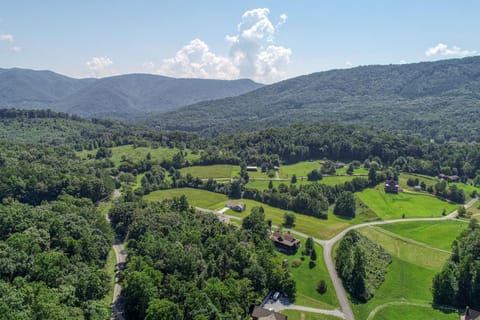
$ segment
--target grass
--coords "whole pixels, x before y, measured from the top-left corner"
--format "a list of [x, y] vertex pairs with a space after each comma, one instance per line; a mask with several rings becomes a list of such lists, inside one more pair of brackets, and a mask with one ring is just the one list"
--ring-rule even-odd
[[377, 312], [375, 316], [372, 320], [393, 320], [416, 319], [424, 319], [447, 320], [459, 320], [459, 315], [456, 311], [446, 312], [428, 307], [409, 305], [391, 305], [381, 309]]
[[407, 238], [424, 243], [430, 246], [445, 250], [450, 250], [453, 240], [466, 228], [466, 224], [456, 221], [438, 221], [434, 222], [409, 222], [393, 224], [382, 225], [381, 228]]
[[304, 161], [289, 165], [280, 166], [279, 174], [281, 178], [291, 178], [294, 173], [297, 177], [305, 176], [313, 170], [315, 169], [320, 170], [322, 166], [318, 161]]
[[370, 227], [361, 228], [359, 232], [380, 245], [389, 253], [393, 256], [395, 256], [409, 263], [431, 270], [440, 270], [450, 254], [446, 252], [429, 248], [410, 240], [407, 238], [399, 238], [384, 229], [370, 226]]
[[113, 299], [115, 280], [115, 275], [116, 257], [113, 248], [111, 248], [108, 254], [106, 263], [104, 267], [104, 271], [108, 274], [109, 280], [109, 289], [107, 295], [104, 297], [103, 302], [109, 309]]
[[[310, 257], [303, 256], [305, 259], [301, 262], [302, 254], [301, 255], [302, 247], [297, 251], [296, 255], [289, 255], [278, 252], [279, 263], [282, 263], [284, 259], [288, 259], [291, 273], [296, 282], [297, 296], [295, 304], [309, 307], [325, 309], [334, 309], [340, 306], [336, 297], [334, 288], [323, 260], [323, 250], [321, 246], [315, 243], [315, 248], [317, 255], [316, 265], [312, 268], [309, 267]], [[316, 290], [316, 286], [321, 279], [325, 280], [327, 284], [327, 292], [321, 296]], [[301, 261], [300, 266], [296, 267], [291, 266], [294, 260]], [[303, 247], [307, 239], [301, 237], [295, 236], [301, 240], [302, 245]]]
[[231, 165], [210, 165], [206, 166], [193, 166], [180, 169], [182, 175], [186, 175], [189, 173], [194, 177], [203, 178], [201, 179], [208, 178], [229, 178], [232, 176], [233, 166]]
[[314, 313], [292, 310], [285, 310], [281, 311], [282, 314], [287, 315], [289, 320], [338, 320], [339, 318], [332, 316]]
[[[247, 189], [248, 188], [256, 189], [260, 191], [268, 190], [269, 180], [250, 180], [246, 185]], [[272, 185], [273, 183], [274, 188], [278, 189], [279, 185], [282, 183], [288, 186], [289, 187], [291, 186], [291, 182], [288, 180], [289, 181], [284, 181], [272, 180]], [[304, 185], [307, 184], [312, 183], [307, 180], [301, 180], [299, 179], [296, 184], [296, 186]]]
[[[112, 151], [112, 157], [110, 158], [115, 164], [117, 167], [122, 161], [122, 157], [125, 156], [129, 160], [135, 162], [145, 159], [148, 153], [150, 153], [152, 160], [159, 161], [167, 159], [172, 159], [174, 155], [178, 153], [181, 149], [174, 148], [158, 147], [160, 148], [140, 147], [136, 147], [136, 148], [132, 145], [126, 145], [110, 148]], [[84, 150], [78, 153], [78, 156], [83, 159], [87, 159], [90, 154], [94, 159], [98, 148], [93, 150]], [[188, 155], [184, 158], [190, 161], [198, 159], [201, 156], [192, 154], [190, 150], [186, 149], [184, 151]]]
[[[359, 319], [367, 319], [371, 311], [378, 307], [388, 303], [397, 302], [404, 302], [424, 304], [431, 304], [432, 300], [431, 287], [433, 276], [440, 271], [445, 261], [449, 255], [436, 249], [429, 249], [423, 246], [407, 241], [399, 239], [384, 232], [386, 230], [376, 227], [367, 227], [359, 230], [360, 232], [381, 245], [392, 255], [392, 262], [388, 269], [386, 277], [384, 282], [377, 291], [374, 297], [367, 303], [363, 304], [355, 302], [352, 303], [355, 315]], [[436, 316], [439, 311], [435, 310], [430, 306], [419, 311], [416, 307], [411, 313], [403, 312], [403, 317], [398, 319], [414, 320], [419, 319], [418, 315], [423, 315], [420, 319], [444, 319]], [[395, 308], [390, 311], [390, 307], [379, 311], [378, 319], [395, 319], [396, 313]], [[384, 312], [388, 315], [393, 312], [392, 318], [385, 318]]]
[[356, 194], [362, 201], [380, 217], [383, 219], [400, 219], [404, 213], [406, 218], [421, 217], [441, 217], [443, 210], [445, 210], [447, 214], [455, 210], [458, 206], [441, 200], [435, 197], [427, 195], [407, 193], [391, 194], [385, 193], [383, 190], [383, 184], [380, 184], [373, 189], [366, 189]]
[[[328, 220], [319, 219], [314, 217], [300, 214], [296, 214], [296, 225], [294, 229], [313, 237], [321, 239], [329, 239], [339, 232], [356, 223], [360, 223], [373, 218], [369, 215], [360, 215], [354, 219], [349, 220], [340, 218], [330, 214]], [[143, 197], [147, 200], [154, 201], [159, 201], [174, 197], [178, 197], [182, 195], [186, 195], [190, 204], [199, 207], [214, 210], [218, 210], [223, 208], [228, 198], [224, 195], [203, 190], [186, 188], [180, 189], [172, 189], [155, 191]], [[263, 203], [247, 199], [237, 200], [246, 204], [246, 212], [240, 213], [229, 210], [228, 214], [242, 218], [248, 215], [252, 207], [261, 206], [264, 208], [267, 219], [272, 219], [273, 224], [278, 225], [283, 224], [283, 218], [286, 210], [273, 207]]]

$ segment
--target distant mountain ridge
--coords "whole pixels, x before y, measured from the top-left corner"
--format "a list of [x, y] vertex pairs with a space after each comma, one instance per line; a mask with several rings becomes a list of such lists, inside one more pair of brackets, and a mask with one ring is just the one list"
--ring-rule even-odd
[[376, 65], [320, 72], [285, 80], [236, 97], [202, 102], [159, 115], [157, 119], [150, 117], [146, 122], [161, 129], [196, 131], [201, 131], [212, 134], [230, 132], [249, 131], [266, 127], [284, 126], [294, 123], [341, 122], [370, 125], [422, 134], [439, 140], [480, 138], [480, 56], [467, 58], [397, 65]]
[[228, 81], [224, 80], [194, 79], [180, 79], [148, 74], [131, 74], [101, 78], [74, 79], [49, 71], [39, 71], [24, 69], [15, 68], [11, 69], [0, 69], [0, 108], [44, 109], [49, 108], [55, 111], [70, 113], [86, 117], [97, 117], [121, 119], [125, 119], [152, 112], [171, 110], [183, 106], [203, 101], [235, 96], [260, 88], [262, 85], [246, 79]]

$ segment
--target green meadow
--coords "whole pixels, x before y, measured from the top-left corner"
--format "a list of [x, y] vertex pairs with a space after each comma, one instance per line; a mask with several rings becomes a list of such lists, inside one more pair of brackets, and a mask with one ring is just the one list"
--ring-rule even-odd
[[187, 167], [180, 169], [182, 175], [186, 175], [189, 173], [194, 177], [196, 177], [204, 179], [209, 178], [231, 178], [233, 170], [233, 165], [210, 165], [208, 166], [195, 166]]
[[439, 199], [433, 196], [427, 195], [401, 192], [397, 194], [391, 194], [383, 192], [383, 184], [380, 184], [373, 189], [366, 189], [356, 194], [359, 198], [361, 200], [380, 217], [385, 220], [392, 219], [400, 219], [404, 213], [406, 218], [423, 217], [441, 217], [444, 210], [448, 214], [454, 211], [458, 206]]
[[322, 314], [305, 312], [301, 311], [291, 310], [284, 310], [279, 313], [286, 315], [287, 315], [289, 320], [338, 320], [339, 318], [332, 316]]

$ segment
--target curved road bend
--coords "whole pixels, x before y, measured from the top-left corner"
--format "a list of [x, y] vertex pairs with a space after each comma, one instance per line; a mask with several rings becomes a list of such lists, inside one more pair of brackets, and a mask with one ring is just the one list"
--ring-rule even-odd
[[[114, 291], [112, 299], [112, 320], [124, 320], [124, 310], [123, 297], [121, 293], [122, 287], [119, 281], [119, 275], [118, 271], [123, 269], [126, 262], [127, 254], [125, 249], [119, 238], [115, 236], [113, 247], [116, 256], [115, 279]], [[120, 190], [115, 189], [112, 195], [112, 200], [118, 199], [121, 195]], [[111, 221], [107, 213], [105, 217], [108, 223], [111, 224]]]

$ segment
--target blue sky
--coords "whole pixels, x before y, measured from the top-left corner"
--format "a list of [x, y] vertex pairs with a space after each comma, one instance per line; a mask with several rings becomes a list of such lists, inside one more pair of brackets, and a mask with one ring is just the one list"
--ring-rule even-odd
[[19, 67], [51, 70], [74, 77], [101, 76], [137, 72], [148, 72], [180, 77], [197, 77], [230, 79], [245, 77], [267, 83], [298, 75], [324, 70], [362, 65], [400, 63], [454, 58], [478, 54], [480, 47], [478, 36], [480, 28], [480, 1], [448, 1], [444, 0], [400, 1], [291, 1], [281, 0], [263, 1], [235, 0], [134, 1], [112, 0], [52, 1], [17, 0], [0, 3], [0, 68]]

